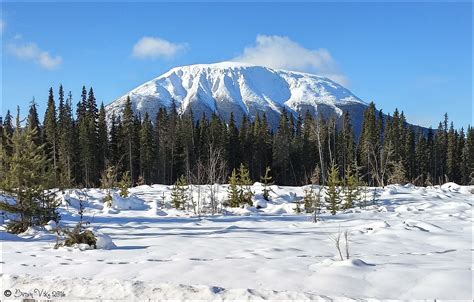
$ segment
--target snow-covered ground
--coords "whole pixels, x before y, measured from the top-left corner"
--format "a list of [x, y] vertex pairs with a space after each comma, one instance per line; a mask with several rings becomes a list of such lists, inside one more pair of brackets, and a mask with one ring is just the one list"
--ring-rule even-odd
[[[379, 196], [374, 204], [362, 209], [358, 207], [341, 212], [334, 216], [323, 210], [321, 222], [313, 223], [307, 214], [294, 214], [294, 201], [303, 195], [303, 187], [272, 187], [271, 200], [264, 209], [251, 208], [228, 210], [225, 215], [194, 217], [190, 211], [177, 211], [168, 206], [171, 188], [163, 185], [142, 186], [131, 189], [132, 197], [127, 200], [115, 198], [113, 208], [103, 209], [102, 199], [104, 192], [98, 189], [87, 189], [88, 199], [85, 216], [94, 230], [110, 237], [115, 245], [108, 245], [110, 249], [82, 250], [75, 248], [54, 249], [55, 235], [44, 231], [32, 230], [19, 236], [1, 232], [1, 254], [2, 292], [12, 290], [11, 298], [45, 298], [49, 294], [64, 299], [200, 299], [204, 300], [227, 299], [251, 299], [296, 300], [341, 298], [368, 299], [473, 299], [472, 282], [473, 224], [472, 207], [474, 195], [470, 192], [474, 187], [460, 187], [451, 183], [439, 187], [390, 186], [378, 190]], [[62, 196], [64, 201], [61, 211], [63, 223], [72, 224], [77, 221], [78, 191], [72, 191]], [[331, 236], [348, 230], [350, 259], [341, 261]], [[257, 184], [252, 187], [258, 201], [261, 197], [261, 186]], [[219, 193], [221, 200], [226, 196], [226, 186], [221, 186]]]

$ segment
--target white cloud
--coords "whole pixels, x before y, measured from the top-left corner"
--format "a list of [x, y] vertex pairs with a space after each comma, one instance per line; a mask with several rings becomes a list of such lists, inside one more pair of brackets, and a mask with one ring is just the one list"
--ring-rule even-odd
[[245, 48], [242, 54], [233, 59], [234, 61], [251, 63], [277, 69], [283, 69], [313, 73], [327, 77], [343, 85], [348, 85], [348, 80], [345, 75], [341, 73], [335, 61], [328, 50], [323, 48], [313, 50], [305, 48], [287, 37], [283, 36], [276, 36], [258, 35], [256, 39], [256, 45]]
[[62, 62], [62, 58], [59, 56], [51, 56], [48, 52], [41, 49], [34, 43], [9, 43], [7, 47], [8, 52], [20, 59], [25, 60], [32, 61], [38, 64], [42, 67], [46, 69], [54, 69], [58, 67]]
[[148, 58], [160, 58], [158, 57], [170, 58], [174, 56], [180, 52], [186, 50], [188, 44], [182, 43], [173, 43], [163, 39], [155, 37], [142, 37], [133, 47], [132, 55], [137, 58], [145, 59]]

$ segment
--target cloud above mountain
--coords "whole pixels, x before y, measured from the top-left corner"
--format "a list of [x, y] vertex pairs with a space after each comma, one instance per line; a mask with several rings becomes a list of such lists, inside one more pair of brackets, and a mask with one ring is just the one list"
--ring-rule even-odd
[[185, 51], [189, 46], [185, 43], [174, 43], [161, 38], [155, 37], [149, 37], [145, 36], [140, 39], [133, 47], [132, 56], [141, 59], [170, 58], [174, 57], [179, 53]]
[[249, 46], [244, 49], [242, 54], [233, 59], [233, 61], [251, 63], [277, 69], [284, 69], [312, 73], [327, 77], [337, 82], [342, 85], [348, 85], [348, 79], [340, 70], [336, 62], [328, 50], [323, 48], [315, 49], [309, 49], [302, 46], [296, 42], [285, 36], [270, 35], [257, 35], [255, 45]]

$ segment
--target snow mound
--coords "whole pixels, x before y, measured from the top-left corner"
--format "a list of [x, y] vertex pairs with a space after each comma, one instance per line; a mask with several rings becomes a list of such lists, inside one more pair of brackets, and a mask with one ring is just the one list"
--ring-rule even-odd
[[34, 226], [36, 227], [29, 227], [26, 231], [22, 233], [17, 235], [19, 237], [23, 239], [34, 240], [47, 240], [55, 238], [55, 235], [48, 232], [45, 228], [38, 226]]
[[119, 210], [147, 210], [150, 208], [146, 203], [145, 205], [145, 201], [141, 199], [134, 195], [133, 194], [127, 197], [123, 197], [116, 193], [114, 193], [113, 196], [112, 204], [112, 208]]
[[267, 202], [263, 199], [259, 199], [254, 201], [254, 207], [258, 209], [265, 208], [267, 207]]
[[86, 208], [97, 209], [99, 210], [103, 208], [102, 203], [103, 194], [99, 190], [92, 189], [85, 192], [80, 191], [82, 190], [71, 190], [71, 192], [62, 194], [60, 197], [63, 205], [69, 206], [79, 210], [81, 202], [83, 207]]
[[362, 233], [374, 232], [379, 230], [389, 228], [390, 226], [390, 224], [385, 221], [377, 221], [379, 222], [369, 223], [365, 225], [362, 225], [352, 229], [360, 231]]
[[365, 261], [358, 258], [342, 260], [338, 260], [327, 258], [329, 259], [325, 259], [319, 263], [315, 264], [316, 267], [350, 267], [359, 268], [375, 266], [375, 264], [371, 264], [366, 262]]
[[387, 191], [386, 191], [388, 195], [394, 195], [398, 193], [397, 187], [395, 186], [390, 186]]
[[112, 240], [111, 237], [98, 231], [93, 232], [96, 236], [97, 240], [96, 244], [96, 248], [99, 249], [108, 250], [116, 248], [116, 246]]
[[285, 214], [294, 213], [293, 207], [296, 205], [288, 204], [282, 204], [280, 205], [268, 205], [268, 206], [265, 212], [267, 214], [276, 215], [280, 215]]
[[453, 192], [458, 192], [460, 189], [462, 187], [457, 184], [452, 182], [449, 182], [444, 184], [439, 187], [443, 190]]
[[337, 261], [332, 264], [335, 266], [354, 267], [366, 267], [375, 266], [375, 264], [371, 264], [364, 261], [360, 259], [356, 258], [354, 259], [350, 259], [342, 261]]

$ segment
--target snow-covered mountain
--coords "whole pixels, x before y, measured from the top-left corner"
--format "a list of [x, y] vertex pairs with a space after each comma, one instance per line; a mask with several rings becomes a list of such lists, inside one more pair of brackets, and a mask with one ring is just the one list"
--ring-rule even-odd
[[226, 120], [230, 117], [232, 111], [238, 123], [244, 114], [252, 118], [259, 114], [265, 113], [271, 125], [275, 127], [278, 122], [278, 118], [283, 109], [295, 113], [300, 112], [304, 114], [307, 110], [314, 114], [320, 113], [327, 117], [331, 115], [341, 116], [344, 110], [348, 110], [351, 114], [355, 128], [361, 123], [363, 111], [367, 107], [366, 103], [353, 94], [349, 90], [327, 78], [307, 73], [279, 70], [249, 64], [232, 62], [224, 62], [213, 64], [201, 64], [178, 67], [172, 69], [160, 76], [132, 90], [128, 93], [114, 101], [106, 107], [109, 117], [113, 113], [120, 115], [123, 110], [127, 96], [130, 96], [134, 112], [143, 114], [147, 111], [153, 119], [160, 107], [170, 107], [173, 99], [179, 112], [183, 113], [192, 110], [194, 116], [198, 118], [205, 112], [208, 117], [214, 112]]

